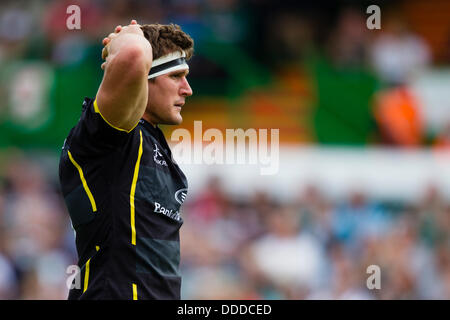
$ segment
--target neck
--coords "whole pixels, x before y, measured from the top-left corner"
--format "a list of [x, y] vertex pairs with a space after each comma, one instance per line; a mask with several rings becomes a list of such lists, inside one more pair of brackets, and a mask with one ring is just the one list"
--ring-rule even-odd
[[156, 124], [147, 113], [143, 113], [145, 114], [141, 117], [149, 123], [154, 127], [156, 127]]

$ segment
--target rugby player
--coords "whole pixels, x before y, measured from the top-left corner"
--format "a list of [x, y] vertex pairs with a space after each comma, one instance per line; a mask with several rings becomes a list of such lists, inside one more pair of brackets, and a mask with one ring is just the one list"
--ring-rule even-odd
[[68, 299], [180, 299], [181, 278], [179, 271], [180, 254], [179, 231], [183, 221], [180, 215], [180, 207], [187, 194], [187, 179], [173, 159], [171, 151], [158, 124], [177, 125], [182, 122], [181, 111], [187, 97], [192, 96], [192, 90], [186, 78], [189, 71], [187, 62], [193, 54], [193, 40], [176, 25], [149, 24], [141, 26], [133, 19], [129, 26], [119, 26], [103, 40], [104, 47], [102, 53], [104, 75], [95, 98], [84, 98], [80, 120], [71, 130], [64, 143], [60, 159], [59, 172], [61, 188], [74, 230], [80, 270], [80, 286], [70, 289]]

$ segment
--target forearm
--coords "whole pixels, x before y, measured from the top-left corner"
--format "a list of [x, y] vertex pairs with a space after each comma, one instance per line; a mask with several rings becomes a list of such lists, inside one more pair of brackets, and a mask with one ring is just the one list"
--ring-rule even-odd
[[115, 38], [111, 40], [107, 47], [107, 55], [104, 69], [105, 71], [104, 77], [97, 94], [97, 103], [101, 113], [111, 124], [120, 128], [127, 130], [131, 129], [143, 115], [147, 102], [148, 88], [147, 79], [147, 75], [151, 67], [152, 59], [152, 49], [150, 44], [145, 38], [139, 28], [140, 31], [119, 33]]

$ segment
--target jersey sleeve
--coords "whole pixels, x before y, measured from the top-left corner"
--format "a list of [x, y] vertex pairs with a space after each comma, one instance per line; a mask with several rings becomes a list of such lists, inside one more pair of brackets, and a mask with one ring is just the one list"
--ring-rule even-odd
[[85, 98], [83, 103], [82, 114], [76, 126], [71, 131], [67, 139], [67, 143], [70, 149], [75, 150], [80, 156], [93, 156], [100, 153], [101, 154], [112, 152], [121, 148], [134, 133], [134, 128], [129, 131], [115, 127], [109, 123], [107, 121], [101, 114], [97, 105], [96, 100], [89, 98]]

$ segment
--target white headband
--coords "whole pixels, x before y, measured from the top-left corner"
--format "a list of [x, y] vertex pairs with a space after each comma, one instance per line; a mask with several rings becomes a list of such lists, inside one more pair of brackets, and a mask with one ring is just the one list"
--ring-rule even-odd
[[152, 62], [152, 66], [149, 72], [148, 79], [151, 79], [164, 74], [175, 71], [189, 69], [188, 65], [185, 58], [187, 54], [183, 51], [176, 51], [171, 53], [170, 53], [157, 59]]

